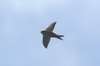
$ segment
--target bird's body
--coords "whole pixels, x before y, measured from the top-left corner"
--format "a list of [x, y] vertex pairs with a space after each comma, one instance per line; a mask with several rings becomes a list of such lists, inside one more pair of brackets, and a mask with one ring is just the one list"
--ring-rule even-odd
[[63, 35], [58, 35], [50, 31], [43, 30], [43, 31], [40, 32], [45, 36], [47, 36], [51, 38], [57, 38], [61, 40], [63, 39], [59, 37], [63, 37]]
[[61, 40], [63, 39], [60, 37], [63, 37], [63, 35], [58, 35], [53, 32], [53, 30], [55, 26], [56, 22], [55, 22], [51, 24], [46, 28], [46, 29], [41, 31], [41, 32], [43, 35], [43, 44], [46, 49], [50, 40], [50, 38], [57, 38]]

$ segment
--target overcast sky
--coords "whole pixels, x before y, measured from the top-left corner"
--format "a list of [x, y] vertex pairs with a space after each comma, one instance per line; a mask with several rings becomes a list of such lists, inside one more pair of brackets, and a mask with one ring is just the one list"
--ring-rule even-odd
[[[0, 0], [0, 66], [100, 66], [100, 0]], [[47, 49], [45, 49], [42, 43], [42, 33], [41, 35], [40, 31], [47, 27], [50, 23], [55, 22], [53, 21], [57, 21], [57, 23], [55, 27], [54, 32], [58, 34], [63, 34], [64, 36], [62, 41], [54, 38], [52, 39], [51, 40]]]

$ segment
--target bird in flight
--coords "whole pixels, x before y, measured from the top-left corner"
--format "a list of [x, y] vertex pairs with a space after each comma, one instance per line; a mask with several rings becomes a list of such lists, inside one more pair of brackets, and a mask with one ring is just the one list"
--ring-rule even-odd
[[47, 48], [50, 41], [50, 38], [56, 38], [62, 40], [64, 39], [60, 38], [64, 36], [65, 35], [58, 35], [53, 32], [53, 30], [55, 26], [56, 22], [54, 22], [50, 24], [46, 29], [41, 31], [41, 32], [43, 35], [43, 44], [45, 48]]

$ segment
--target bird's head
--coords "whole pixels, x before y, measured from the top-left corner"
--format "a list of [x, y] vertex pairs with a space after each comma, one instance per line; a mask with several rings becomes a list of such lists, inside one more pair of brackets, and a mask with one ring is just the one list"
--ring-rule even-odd
[[44, 34], [44, 30], [42, 30], [41, 33]]

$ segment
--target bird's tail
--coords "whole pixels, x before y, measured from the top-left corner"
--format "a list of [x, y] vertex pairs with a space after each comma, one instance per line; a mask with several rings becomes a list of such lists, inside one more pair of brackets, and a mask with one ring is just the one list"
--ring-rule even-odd
[[64, 35], [58, 35], [57, 39], [58, 37], [58, 39], [63, 40], [61, 37], [64, 37]]
[[64, 35], [57, 35], [60, 37], [64, 37]]

